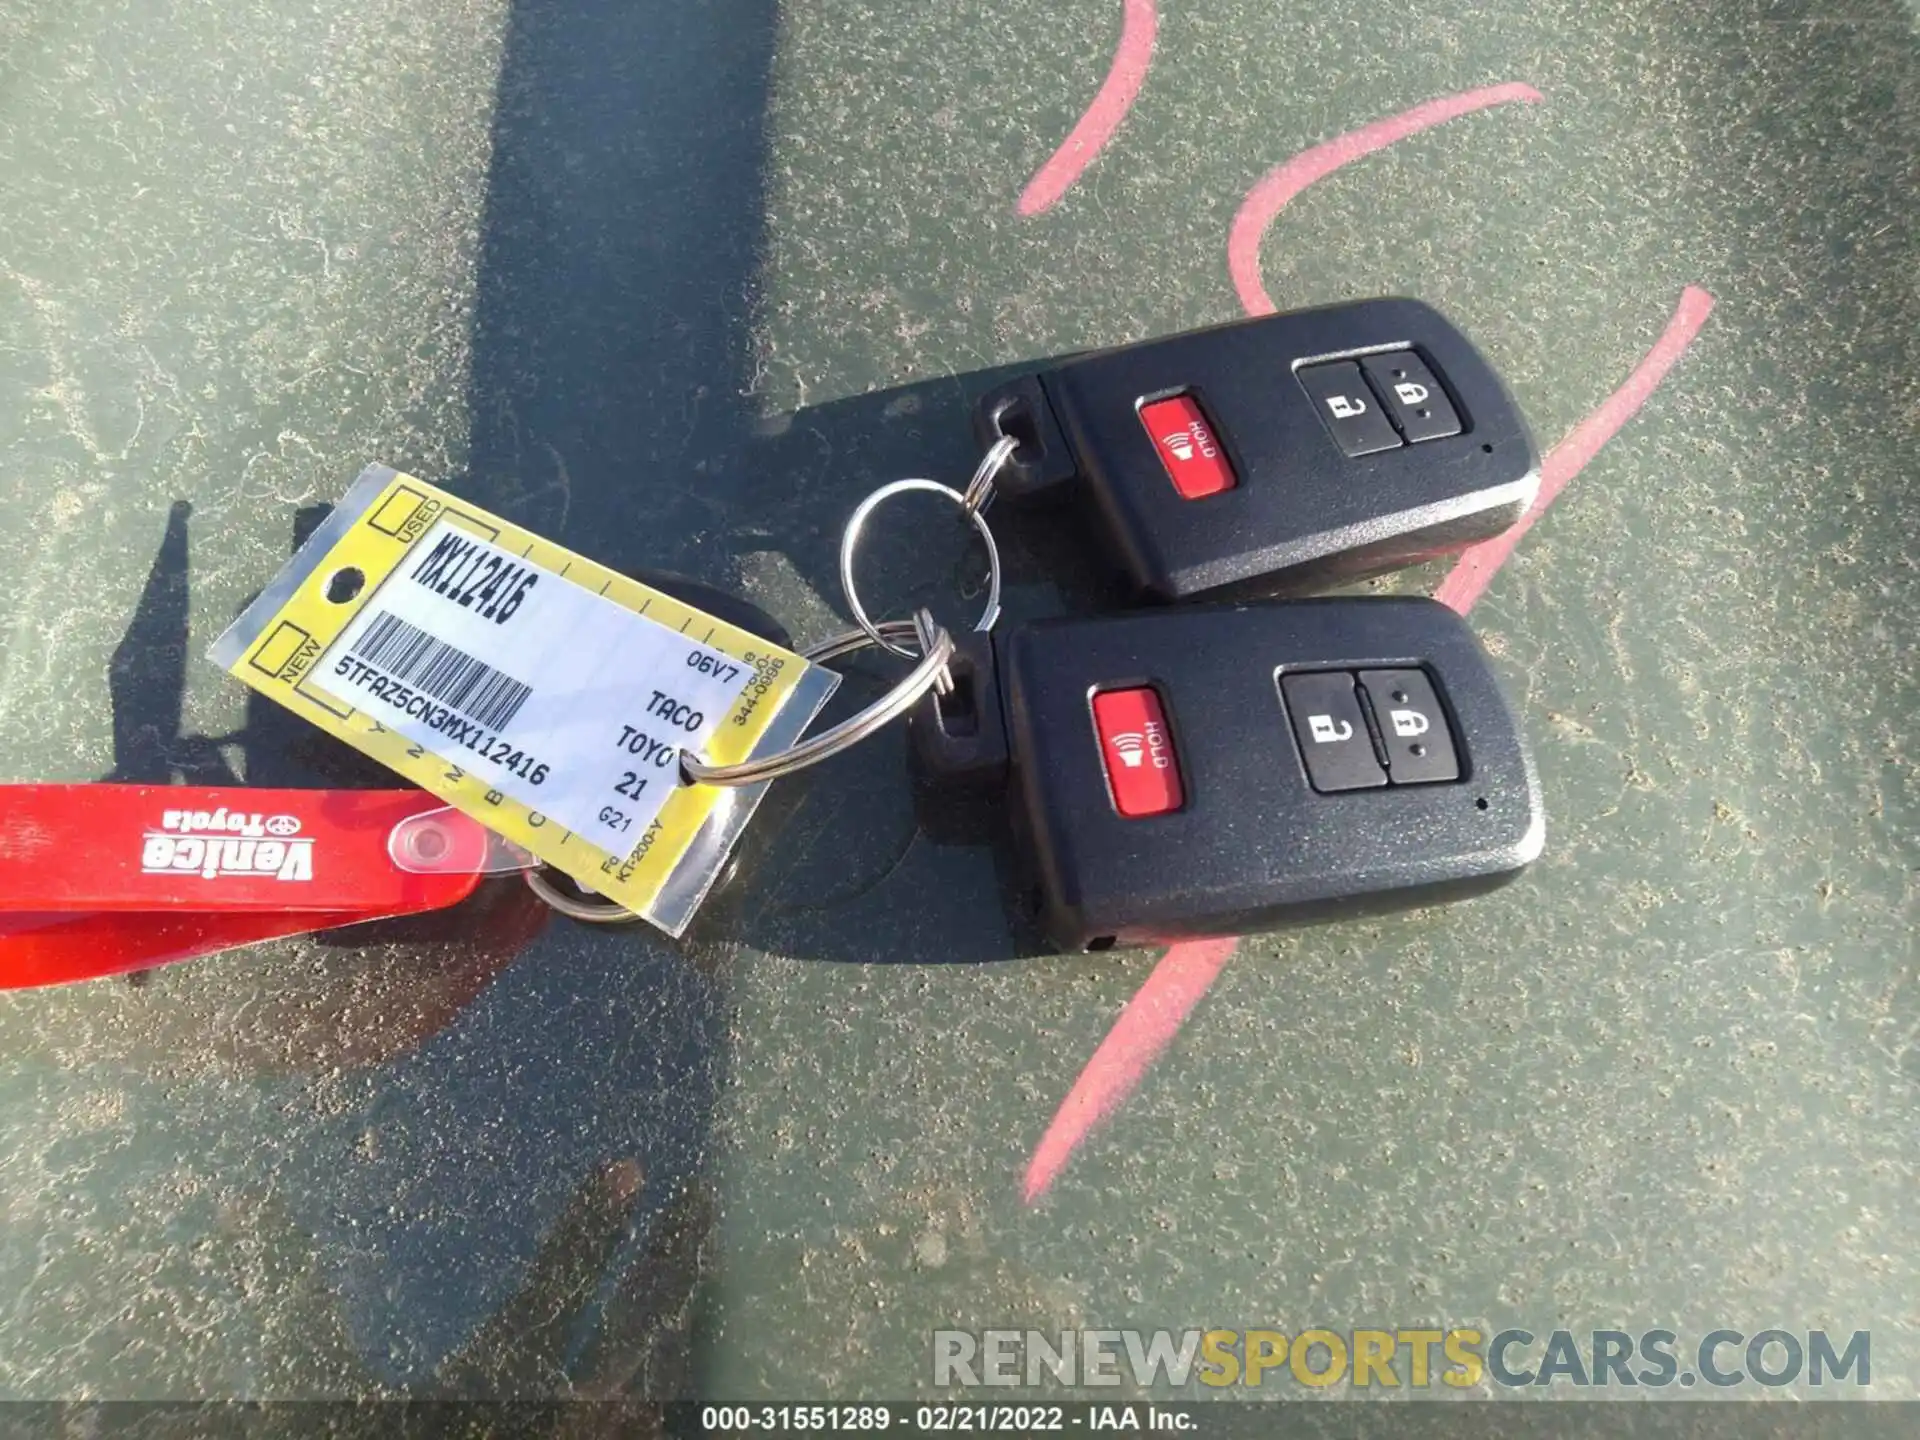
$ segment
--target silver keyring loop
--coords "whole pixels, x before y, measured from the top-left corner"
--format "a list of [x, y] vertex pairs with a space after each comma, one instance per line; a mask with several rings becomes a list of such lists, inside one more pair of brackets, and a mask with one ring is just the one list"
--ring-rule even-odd
[[[933, 644], [911, 672], [876, 702], [842, 723], [776, 754], [726, 765], [714, 765], [682, 750], [679, 765], [687, 783], [739, 787], [779, 778], [823, 761], [861, 741], [905, 713], [933, 688], [956, 648], [951, 635], [943, 628], [936, 628]], [[892, 642], [877, 632], [862, 638], [893, 650]], [[911, 637], [914, 628], [909, 624], [905, 632]]]
[[[561, 914], [585, 923], [618, 924], [639, 920], [641, 916], [604, 897], [591, 900], [568, 895], [547, 878], [542, 867], [524, 871], [524, 881], [540, 900]], [[786, 758], [861, 724], [865, 729], [790, 767], [795, 770], [827, 758], [883, 726], [897, 711], [875, 717], [877, 711], [895, 701], [926, 667], [925, 663], [876, 705], [804, 745], [746, 765], [763, 766]], [[804, 658], [815, 663], [825, 663], [876, 644], [876, 640], [858, 629], [840, 633], [801, 652]], [[682, 770], [690, 775], [697, 766], [707, 777], [696, 783], [743, 785], [776, 777], [764, 773], [743, 779], [727, 779], [727, 772], [745, 767], [714, 767], [682, 753]], [[877, 627], [888, 641], [916, 641], [918, 628], [915, 621], [889, 621]], [[954, 645], [946, 631], [939, 630], [928, 659], [937, 658], [943, 667]], [[910, 692], [899, 708], [909, 708], [932, 685], [930, 680], [917, 691]]]
[[[864, 630], [854, 629], [835, 635], [800, 652], [805, 659], [815, 663], [824, 664], [875, 645], [875, 639]], [[883, 622], [877, 627], [886, 640], [896, 642], [915, 642], [917, 638], [917, 626], [914, 620]]]
[[[883, 697], [852, 718], [789, 750], [731, 766], [714, 766], [682, 752], [680, 767], [689, 780], [702, 785], [748, 785], [807, 768], [865, 739], [927, 693], [951, 656], [955, 641], [941, 629], [921, 665]], [[591, 925], [623, 925], [640, 918], [625, 906], [608, 899], [579, 899], [562, 890], [538, 868], [523, 873], [529, 890], [567, 917]], [[862, 650], [877, 641], [862, 630], [848, 630], [801, 651], [803, 657], [819, 665]], [[878, 628], [886, 639], [914, 640], [919, 627], [910, 620], [888, 620]], [[768, 766], [804, 753], [803, 757], [768, 773]], [[733, 772], [755, 770], [756, 774], [733, 779]]]
[[863, 633], [876, 645], [902, 658], [915, 658], [915, 652], [888, 639], [870, 619], [857, 594], [852, 566], [865, 525], [873, 510], [894, 495], [916, 491], [937, 494], [954, 501], [966, 515], [985, 544], [989, 561], [989, 588], [984, 611], [974, 630], [988, 632], [999, 617], [1002, 582], [1001, 559], [992, 533], [981, 511], [969, 505], [967, 496], [945, 484], [922, 478], [896, 480], [875, 490], [856, 509], [843, 530], [839, 561], [840, 579], [849, 610]]
[[591, 900], [574, 897], [563, 892], [546, 877], [541, 867], [525, 871], [523, 877], [526, 884], [541, 901], [559, 913], [581, 922], [599, 924], [622, 924], [637, 921], [643, 917], [611, 900], [600, 898]]
[[1019, 442], [1012, 436], [1002, 435], [988, 450], [980, 462], [963, 495], [963, 507], [971, 514], [983, 513], [994, 497], [993, 483], [999, 472], [1018, 448]]

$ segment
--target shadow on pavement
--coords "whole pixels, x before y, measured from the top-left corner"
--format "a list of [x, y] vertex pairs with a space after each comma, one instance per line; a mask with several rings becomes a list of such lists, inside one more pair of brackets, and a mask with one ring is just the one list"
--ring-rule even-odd
[[[181, 1045], [200, 1038], [264, 1086], [293, 1075], [312, 1096], [289, 1107], [265, 1212], [291, 1249], [312, 1254], [304, 1305], [315, 1338], [300, 1390], [539, 1399], [563, 1393], [673, 1395], [688, 1388], [690, 1306], [709, 1220], [707, 1148], [722, 1064], [724, 947], [675, 946], [640, 926], [598, 931], [525, 913], [525, 888], [508, 881], [460, 912], [322, 936], [322, 943], [203, 962], [228, 969], [151, 988]], [[597, 0], [517, 0], [507, 25], [481, 250], [473, 375], [473, 475], [460, 487], [487, 505], [625, 569], [670, 567], [725, 580], [723, 518], [751, 504], [733, 476], [708, 489], [700, 466], [745, 430], [746, 323], [762, 220], [762, 130], [776, 18], [773, 0], [637, 8]], [[116, 782], [390, 786], [389, 774], [257, 696], [235, 734], [183, 735], [190, 560], [189, 507], [177, 504], [112, 670]], [[301, 512], [295, 546], [325, 513]]]
[[[412, 1393], [533, 1398], [569, 1393], [674, 1396], [690, 1387], [685, 1338], [707, 1228], [710, 1129], [724, 1062], [724, 951], [676, 946], [641, 926], [602, 930], [556, 921], [445, 1030], [381, 1070], [354, 1112], [323, 1125], [334, 1159], [314, 1166], [290, 1212], [317, 1240], [347, 1334], [377, 1376]], [[481, 240], [471, 378], [471, 472], [453, 487], [514, 520], [623, 570], [672, 569], [711, 583], [732, 578], [717, 546], [716, 517], [747, 501], [735, 476], [706, 473], [744, 423], [749, 314], [762, 228], [765, 118], [777, 19], [774, 0], [715, 0], [678, 6], [631, 6], [600, 0], [515, 0], [506, 27]], [[379, 1139], [371, 1154], [353, 1152], [369, 1126]]]
[[[210, 1046], [260, 1078], [327, 1072], [326, 1104], [293, 1115], [275, 1174], [273, 1222], [314, 1255], [308, 1304], [324, 1340], [313, 1360], [347, 1390], [534, 1399], [560, 1393], [680, 1395], [691, 1385], [689, 1326], [711, 1216], [709, 1130], [724, 1071], [727, 966], [742, 944], [779, 956], [865, 963], [1003, 961], [1034, 948], [1008, 920], [1006, 887], [987, 845], [933, 845], [916, 825], [899, 726], [773, 794], [745, 845], [738, 875], [680, 946], [641, 926], [597, 930], [526, 913], [513, 883], [463, 911], [322, 936], [317, 967], [270, 957], [234, 983], [258, 987], [245, 1027], [233, 1024], [223, 987], [166, 986], [186, 1025], [203, 1007]], [[780, 606], [780, 593], [752, 586], [754, 564], [776, 556], [799, 597], [837, 597], [836, 555], [844, 517], [873, 485], [910, 473], [963, 482], [977, 457], [968, 408], [1003, 372], [936, 379], [764, 421], [752, 407], [751, 321], [764, 207], [763, 127], [776, 20], [774, 0], [731, 0], [644, 9], [590, 0], [518, 0], [506, 35], [476, 294], [470, 474], [451, 483], [480, 503], [629, 574], [666, 569]], [[118, 782], [352, 786], [393, 784], [389, 774], [256, 695], [233, 735], [182, 735], [191, 518], [178, 504], [111, 673]], [[926, 517], [904, 511], [875, 537], [862, 571], [877, 610], [898, 613], [908, 593], [941, 598], [943, 619], [962, 624], [979, 598], [979, 562], [955, 516], [938, 559]], [[1002, 526], [1012, 616], [1050, 612], [1088, 574], [1063, 531], [1039, 521]], [[858, 664], [837, 706], [847, 714], [898, 672]], [[326, 512], [319, 506], [296, 517], [296, 548]]]

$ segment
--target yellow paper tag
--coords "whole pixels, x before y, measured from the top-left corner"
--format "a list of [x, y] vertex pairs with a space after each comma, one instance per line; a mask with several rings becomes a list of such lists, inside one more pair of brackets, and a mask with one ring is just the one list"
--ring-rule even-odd
[[679, 934], [757, 797], [683, 783], [677, 760], [683, 747], [727, 764], [790, 745], [831, 693], [838, 678], [793, 653], [586, 559], [412, 477], [373, 466], [277, 579], [214, 647], [213, 658], [239, 679], [460, 809], [597, 892]]

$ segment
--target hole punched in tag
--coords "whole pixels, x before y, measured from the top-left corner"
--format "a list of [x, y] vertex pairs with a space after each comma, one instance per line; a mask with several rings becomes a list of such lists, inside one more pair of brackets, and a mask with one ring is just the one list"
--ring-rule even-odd
[[342, 605], [348, 603], [360, 594], [365, 585], [365, 575], [359, 568], [350, 566], [335, 573], [330, 579], [326, 594], [327, 599], [331, 604]]

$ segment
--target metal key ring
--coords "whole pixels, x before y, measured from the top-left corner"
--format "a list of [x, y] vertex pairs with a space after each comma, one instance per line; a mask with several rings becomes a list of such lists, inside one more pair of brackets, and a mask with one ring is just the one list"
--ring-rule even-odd
[[[989, 587], [985, 608], [974, 630], [988, 632], [999, 617], [1003, 570], [997, 545], [981, 510], [969, 501], [968, 495], [939, 482], [922, 478], [896, 480], [875, 490], [856, 509], [843, 530], [839, 562], [840, 578], [848, 607], [861, 630], [872, 643], [902, 658], [915, 658], [915, 652], [893, 642], [870, 620], [857, 594], [853, 573], [853, 563], [866, 521], [879, 504], [898, 494], [916, 491], [941, 495], [959, 505], [985, 544], [989, 560]], [[1000, 447], [996, 445], [987, 458], [992, 459]]]
[[[953, 651], [952, 637], [942, 629], [935, 632], [934, 643], [920, 666], [877, 703], [847, 721], [794, 748], [734, 766], [712, 766], [682, 752], [681, 769], [689, 782], [738, 787], [774, 778], [823, 760], [866, 737], [916, 702], [931, 686]], [[567, 894], [548, 879], [540, 867], [524, 872], [524, 880], [540, 900], [560, 913], [585, 923], [619, 924], [641, 919], [639, 915], [602, 896], [584, 900]], [[914, 621], [891, 621], [878, 627], [885, 639], [879, 642], [862, 630], [845, 631], [800, 652], [810, 662], [824, 663], [889, 640], [916, 641], [918, 627]]]
[[576, 898], [559, 889], [543, 872], [545, 867], [538, 867], [522, 873], [525, 883], [541, 901], [557, 912], [584, 923], [607, 924], [623, 924], [641, 920], [639, 914], [603, 897], [588, 899]]
[[[854, 629], [829, 638], [801, 651], [803, 658], [815, 663], [823, 664], [877, 644], [874, 638], [865, 631]], [[913, 620], [882, 622], [877, 628], [888, 641], [908, 642], [917, 641], [917, 626]]]
[[1003, 435], [987, 451], [980, 462], [963, 495], [963, 507], [971, 514], [983, 513], [994, 497], [993, 483], [1000, 470], [1018, 448], [1020, 442], [1011, 435]]
[[[785, 776], [823, 761], [861, 741], [906, 712], [934, 687], [956, 648], [951, 635], [943, 628], [933, 627], [933, 642], [914, 669], [878, 701], [837, 725], [774, 755], [725, 765], [714, 765], [682, 750], [680, 757], [680, 770], [687, 783], [731, 787], [745, 786]], [[849, 644], [835, 649], [852, 635], [839, 637], [806, 653], [809, 660], [822, 658], [820, 651], [838, 655], [860, 647]], [[896, 649], [892, 642], [877, 630], [858, 632], [862, 641]], [[886, 628], [910, 638], [916, 633], [913, 624], [894, 622]]]

